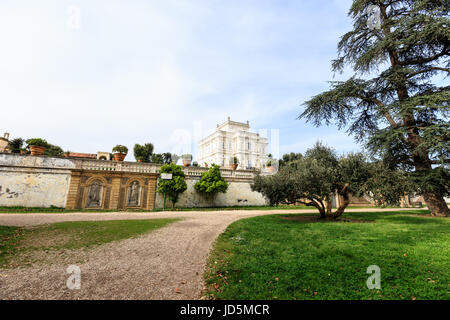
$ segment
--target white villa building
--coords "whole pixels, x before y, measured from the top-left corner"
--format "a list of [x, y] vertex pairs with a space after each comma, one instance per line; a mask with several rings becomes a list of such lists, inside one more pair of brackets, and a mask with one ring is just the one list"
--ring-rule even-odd
[[199, 142], [198, 157], [198, 162], [200, 166], [210, 165], [214, 163], [224, 167], [229, 167], [233, 157], [237, 157], [239, 164], [238, 169], [249, 169], [251, 168], [264, 169], [268, 158], [268, 139], [261, 137], [258, 133], [250, 132], [249, 122], [243, 123], [231, 121], [229, 116], [227, 121], [221, 125], [217, 125], [216, 131]]

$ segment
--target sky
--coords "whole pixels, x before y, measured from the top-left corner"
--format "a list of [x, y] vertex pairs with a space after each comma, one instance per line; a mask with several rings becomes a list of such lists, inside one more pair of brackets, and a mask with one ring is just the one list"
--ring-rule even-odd
[[133, 160], [132, 149], [135, 143], [154, 143], [155, 152], [193, 153], [195, 161], [198, 141], [216, 128], [216, 124], [225, 122], [230, 115], [232, 121], [249, 122], [253, 132], [267, 132], [272, 153], [279, 156], [288, 152], [304, 152], [319, 140], [344, 153], [361, 149], [346, 132], [333, 126], [316, 127], [297, 118], [303, 109], [302, 103], [328, 88], [328, 82], [348, 75], [333, 75], [330, 61], [337, 56], [336, 49], [339, 37], [351, 29], [351, 20], [347, 15], [352, 0], [86, 0], [40, 0], [1, 0], [0, 5], [0, 37], [2, 44], [0, 56], [0, 133], [9, 132], [12, 137], [39, 137], [73, 152], [110, 151], [117, 144], [126, 145], [130, 150], [127, 160]]

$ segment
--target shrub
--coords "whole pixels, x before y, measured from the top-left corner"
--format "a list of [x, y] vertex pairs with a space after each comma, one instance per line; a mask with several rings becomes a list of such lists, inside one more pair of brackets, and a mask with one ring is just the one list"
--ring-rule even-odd
[[12, 139], [9, 143], [9, 148], [12, 153], [20, 153], [20, 149], [21, 150], [24, 143], [25, 142], [24, 139], [20, 138], [14, 138], [16, 139]]
[[154, 147], [152, 143], [147, 143], [143, 145], [137, 144], [135, 144], [134, 149], [134, 156], [136, 160], [140, 160], [143, 162], [150, 162], [150, 158], [153, 152]]
[[162, 164], [164, 163], [164, 160], [162, 154], [152, 154], [150, 158], [150, 161], [151, 163]]
[[239, 164], [239, 161], [237, 157], [231, 157], [230, 160], [230, 164]]
[[117, 153], [127, 154], [128, 152], [128, 148], [126, 146], [120, 145], [116, 145], [112, 150], [112, 152]]
[[225, 194], [228, 188], [228, 184], [221, 175], [220, 168], [218, 165], [213, 164], [210, 169], [202, 174], [201, 178], [194, 186], [195, 190], [196, 190], [203, 195], [209, 199], [213, 200], [216, 195], [220, 192]]
[[49, 146], [48, 142], [44, 139], [38, 138], [31, 138], [27, 140], [26, 141], [27, 145], [30, 146], [38, 146], [47, 148]]
[[50, 144], [49, 143], [44, 153], [44, 155], [51, 156], [55, 156], [59, 157], [63, 155], [63, 153], [64, 153], [62, 148], [58, 146]]

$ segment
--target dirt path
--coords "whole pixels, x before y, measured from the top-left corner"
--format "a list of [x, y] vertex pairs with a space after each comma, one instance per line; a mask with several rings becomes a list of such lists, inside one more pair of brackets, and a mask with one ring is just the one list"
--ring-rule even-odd
[[[183, 220], [138, 238], [105, 244], [90, 250], [78, 250], [75, 255], [70, 255], [66, 258], [56, 259], [57, 263], [46, 265], [35, 265], [31, 267], [12, 269], [0, 269], [0, 299], [199, 299], [203, 286], [203, 273], [207, 257], [214, 241], [226, 228], [230, 223], [243, 218], [269, 214], [279, 214], [315, 212], [314, 210], [283, 210], [259, 211], [170, 212], [148, 213], [78, 213], [56, 214], [0, 214], [0, 225], [21, 226], [28, 226], [65, 221], [81, 221], [165, 218], [179, 217]], [[81, 288], [77, 290], [69, 290], [65, 284], [69, 276], [65, 271], [70, 264], [77, 264], [81, 269]], [[394, 209], [350, 209], [349, 211], [394, 211]]]

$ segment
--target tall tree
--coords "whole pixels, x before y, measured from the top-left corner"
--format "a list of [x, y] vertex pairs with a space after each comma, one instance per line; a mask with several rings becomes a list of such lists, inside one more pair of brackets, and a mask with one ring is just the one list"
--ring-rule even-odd
[[[353, 20], [353, 30], [343, 36], [338, 45], [338, 58], [332, 62], [332, 67], [335, 72], [342, 72], [345, 66], [349, 65], [353, 67], [354, 75], [346, 81], [331, 81], [331, 89], [314, 97], [305, 103], [305, 109], [299, 118], [304, 118], [316, 124], [335, 122], [341, 128], [349, 125], [349, 130], [360, 142], [364, 142], [372, 153], [382, 158], [393, 167], [398, 167], [410, 171], [416, 183], [417, 190], [423, 197], [433, 216], [450, 216], [450, 211], [443, 198], [450, 193], [450, 176], [448, 167], [450, 152], [449, 114], [450, 88], [445, 81], [450, 73], [450, 39], [449, 2], [445, 0], [355, 0], [349, 12]], [[371, 11], [376, 15], [370, 17]]]

